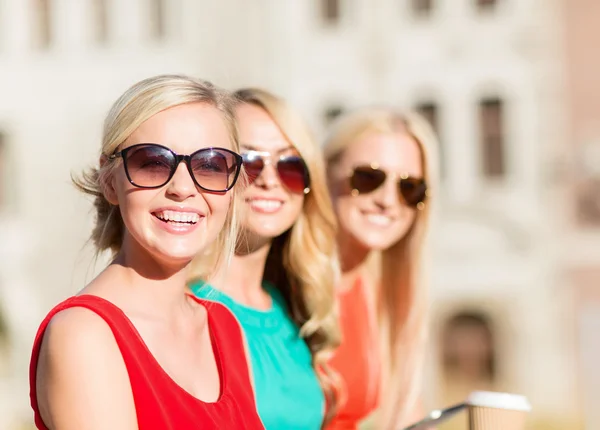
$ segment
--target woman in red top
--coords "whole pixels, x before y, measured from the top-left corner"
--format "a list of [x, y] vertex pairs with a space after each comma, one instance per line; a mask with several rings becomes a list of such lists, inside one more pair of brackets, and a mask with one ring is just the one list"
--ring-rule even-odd
[[416, 115], [401, 115], [389, 109], [371, 108], [349, 113], [338, 120], [325, 144], [325, 154], [328, 164], [329, 184], [339, 224], [338, 244], [343, 275], [338, 293], [342, 335], [342, 343], [331, 361], [332, 368], [338, 372], [342, 384], [341, 405], [328, 429], [354, 429], [375, 410], [376, 429], [400, 429], [420, 418], [418, 406], [420, 369], [423, 361], [426, 318], [425, 288], [419, 281], [419, 260], [429, 217], [430, 201], [426, 196], [433, 182], [435, 137], [426, 122]]
[[263, 428], [257, 415], [243, 341], [238, 323], [224, 307], [196, 299], [186, 293], [186, 280], [191, 276], [192, 262], [197, 255], [202, 266], [216, 268], [221, 258], [231, 253], [235, 238], [234, 199], [232, 189], [240, 171], [241, 161], [229, 94], [205, 82], [183, 76], [166, 75], [147, 79], [133, 86], [114, 104], [105, 121], [99, 167], [84, 175], [76, 184], [85, 192], [95, 196], [96, 222], [92, 237], [98, 251], [113, 250], [114, 261], [76, 296], [68, 299], [54, 308], [42, 323], [35, 341], [30, 368], [31, 400], [37, 428], [53, 430], [250, 429]]

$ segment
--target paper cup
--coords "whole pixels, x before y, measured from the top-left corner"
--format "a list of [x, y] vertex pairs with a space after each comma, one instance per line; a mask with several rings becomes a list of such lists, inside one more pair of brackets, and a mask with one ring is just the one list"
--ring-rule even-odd
[[519, 395], [506, 393], [486, 392], [472, 392], [467, 400], [469, 421], [469, 430], [524, 430], [528, 412], [532, 409], [526, 397]]

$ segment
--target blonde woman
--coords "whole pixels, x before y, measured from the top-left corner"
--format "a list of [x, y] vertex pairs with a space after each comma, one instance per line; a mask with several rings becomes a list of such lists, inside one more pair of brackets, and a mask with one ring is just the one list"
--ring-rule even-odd
[[245, 209], [242, 238], [226, 273], [211, 280], [210, 285], [200, 281], [191, 286], [196, 295], [225, 304], [240, 321], [248, 342], [254, 379], [258, 411], [267, 429], [320, 429], [324, 418], [325, 398], [332, 394], [327, 372], [328, 353], [338, 342], [337, 320], [332, 312], [337, 270], [330, 260], [335, 247], [335, 219], [327, 189], [321, 152], [300, 117], [281, 99], [261, 89], [243, 89], [236, 92], [239, 102], [235, 110], [240, 136], [241, 151], [250, 184], [243, 194]]
[[35, 340], [30, 369], [31, 400], [37, 428], [57, 430], [117, 430], [263, 428], [256, 410], [241, 330], [233, 315], [222, 306], [200, 300], [185, 293], [192, 261], [198, 254], [216, 257], [212, 265], [232, 251], [235, 240], [234, 200], [232, 190], [241, 168], [241, 163], [230, 95], [208, 83], [183, 76], [157, 76], [140, 82], [129, 89], [114, 104], [105, 121], [99, 166], [75, 182], [81, 190], [95, 197], [96, 225], [91, 236], [98, 251], [113, 250], [114, 261], [77, 295], [56, 306], [43, 321]]
[[334, 125], [324, 146], [330, 189], [339, 225], [338, 246], [343, 276], [338, 289], [342, 342], [330, 363], [341, 379], [341, 402], [329, 429], [353, 429], [376, 410], [377, 429], [397, 429], [420, 418], [418, 407], [420, 377], [426, 331], [426, 288], [421, 282], [419, 266], [430, 210], [429, 194], [434, 183], [433, 150], [435, 139], [429, 126], [417, 115], [402, 115], [383, 107], [356, 110], [340, 118]]

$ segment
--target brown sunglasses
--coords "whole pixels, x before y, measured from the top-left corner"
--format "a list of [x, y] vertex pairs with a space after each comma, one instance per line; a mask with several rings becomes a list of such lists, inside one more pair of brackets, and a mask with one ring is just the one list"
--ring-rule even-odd
[[[358, 166], [353, 169], [350, 178], [350, 184], [353, 196], [372, 192], [384, 184], [388, 176], [386, 172], [378, 167], [375, 163], [369, 166]], [[417, 178], [406, 175], [402, 175], [398, 181], [398, 187], [399, 193], [404, 201], [409, 206], [414, 207], [420, 210], [424, 208], [426, 198], [428, 197], [428, 190], [426, 182], [423, 178]]]

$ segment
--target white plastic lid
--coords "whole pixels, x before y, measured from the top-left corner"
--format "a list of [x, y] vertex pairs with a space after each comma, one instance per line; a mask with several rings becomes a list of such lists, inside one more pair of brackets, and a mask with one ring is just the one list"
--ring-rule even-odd
[[525, 396], [508, 393], [492, 392], [480, 391], [476, 391], [471, 393], [467, 399], [466, 403], [471, 406], [484, 407], [502, 409], [524, 411], [531, 411], [531, 405]]

